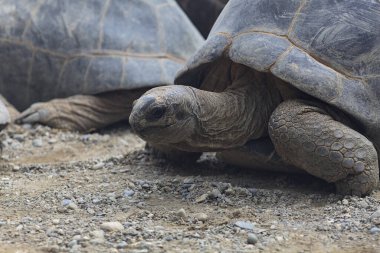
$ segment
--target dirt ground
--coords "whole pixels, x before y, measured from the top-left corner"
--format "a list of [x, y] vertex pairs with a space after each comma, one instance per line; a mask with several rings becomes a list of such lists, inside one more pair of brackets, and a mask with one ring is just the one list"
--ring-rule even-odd
[[144, 150], [144, 142], [132, 134], [125, 123], [93, 134], [70, 133], [39, 126], [10, 126], [0, 134], [3, 148], [0, 175], [0, 252], [190, 252], [380, 252], [380, 190], [364, 198], [335, 195], [333, 186], [307, 175], [286, 174], [251, 171], [226, 165], [216, 160], [213, 154], [206, 154], [195, 164], [174, 164], [154, 156]]

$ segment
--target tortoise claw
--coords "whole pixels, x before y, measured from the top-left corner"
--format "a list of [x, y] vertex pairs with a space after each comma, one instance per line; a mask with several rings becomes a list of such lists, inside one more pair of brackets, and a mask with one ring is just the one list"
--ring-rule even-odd
[[48, 109], [45, 108], [42, 103], [38, 103], [31, 106], [31, 107], [27, 109], [18, 116], [15, 121], [18, 124], [23, 124], [27, 123], [31, 124], [36, 123], [47, 123], [45, 122], [49, 113]]

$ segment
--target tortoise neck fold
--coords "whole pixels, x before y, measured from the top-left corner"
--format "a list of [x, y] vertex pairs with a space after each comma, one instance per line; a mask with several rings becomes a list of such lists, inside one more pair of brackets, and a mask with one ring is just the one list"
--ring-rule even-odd
[[233, 76], [233, 81], [229, 88], [222, 92], [215, 92], [207, 91], [191, 88], [196, 104], [195, 114], [197, 119], [198, 126], [193, 134], [188, 141], [191, 146], [196, 147], [201, 151], [208, 151], [219, 150], [237, 147], [244, 145], [248, 140], [260, 138], [267, 135], [267, 130], [269, 118], [274, 109], [281, 101], [281, 97], [278, 91], [273, 84], [269, 84], [257, 77], [257, 73], [243, 67], [244, 71], [240, 71]]

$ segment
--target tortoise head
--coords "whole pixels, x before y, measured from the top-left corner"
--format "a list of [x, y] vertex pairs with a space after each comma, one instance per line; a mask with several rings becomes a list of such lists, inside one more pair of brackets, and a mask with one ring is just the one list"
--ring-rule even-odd
[[188, 138], [193, 132], [196, 126], [196, 116], [195, 118], [196, 105], [193, 93], [190, 88], [185, 86], [176, 85], [174, 86], [165, 86], [154, 88], [148, 91], [137, 100], [135, 101], [129, 120], [131, 126], [135, 133], [148, 142], [159, 144], [167, 144], [178, 143]]

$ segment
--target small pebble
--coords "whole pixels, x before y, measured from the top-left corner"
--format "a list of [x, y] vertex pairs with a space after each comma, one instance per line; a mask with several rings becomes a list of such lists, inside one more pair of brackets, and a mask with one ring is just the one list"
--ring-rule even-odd
[[66, 206], [70, 204], [71, 203], [73, 202], [69, 199], [64, 199], [63, 201], [62, 199], [62, 204], [61, 202], [62, 206]]
[[70, 248], [71, 248], [77, 245], [78, 243], [78, 241], [77, 240], [73, 240], [69, 242], [67, 246]]
[[95, 199], [92, 199], [92, 203], [95, 204], [97, 204], [101, 202], [101, 199], [97, 198], [93, 198]]
[[371, 235], [372, 234], [376, 234], [380, 232], [380, 228], [376, 227], [372, 227], [370, 230]]
[[51, 138], [53, 139], [49, 139], [48, 142], [49, 144], [53, 144], [57, 142], [57, 139]]
[[94, 170], [98, 170], [103, 168], [105, 164], [103, 162], [99, 162], [94, 165], [95, 166], [90, 167], [90, 169]]
[[144, 183], [143, 185], [142, 183], [142, 188], [146, 190], [150, 189], [150, 185], [148, 183]]
[[343, 199], [342, 202], [343, 205], [348, 205], [348, 203], [349, 203], [347, 199]]
[[16, 165], [13, 165], [12, 168], [13, 173], [14, 172], [18, 172], [20, 170], [20, 166]]
[[199, 203], [203, 202], [207, 199], [208, 195], [208, 194], [204, 194], [202, 195], [194, 200], [196, 201], [194, 202]]
[[46, 235], [50, 237], [53, 237], [55, 235], [56, 231], [54, 227], [50, 227], [52, 228], [48, 228], [46, 231]]
[[194, 217], [198, 220], [204, 222], [208, 220], [208, 218], [207, 214], [203, 213], [197, 213], [199, 214], [195, 214]]
[[27, 130], [33, 129], [32, 128], [32, 124], [26, 123], [24, 124], [22, 124], [22, 128], [26, 129]]
[[165, 239], [163, 240], [168, 241], [172, 241], [173, 240], [173, 236], [170, 235], [163, 238]]
[[95, 230], [90, 232], [90, 236], [93, 238], [103, 238], [104, 236], [104, 231], [102, 230]]
[[227, 189], [223, 192], [226, 194], [229, 195], [233, 195], [235, 192], [235, 191], [232, 187]]
[[14, 139], [20, 142], [24, 142], [25, 141], [25, 137], [24, 136], [19, 134], [15, 134], [13, 137], [13, 139]]
[[69, 209], [73, 210], [77, 210], [78, 208], [78, 206], [74, 203], [72, 202], [68, 204], [67, 207]]
[[367, 208], [369, 206], [367, 202], [363, 200], [358, 202], [358, 206], [360, 206], [362, 208]]
[[186, 218], [187, 215], [185, 210], [182, 208], [180, 209], [176, 212], [176, 215], [181, 218]]
[[102, 244], [106, 241], [105, 240], [104, 238], [93, 238], [95, 239], [91, 239], [90, 242], [91, 244], [96, 245]]
[[75, 240], [80, 241], [82, 238], [83, 237], [79, 234], [78, 234], [74, 236], [73, 235], [72, 240]]
[[252, 223], [245, 221], [236, 221], [234, 225], [238, 227], [243, 229], [252, 230], [254, 229], [254, 225]]
[[217, 189], [213, 189], [208, 195], [210, 198], [215, 199], [221, 197], [221, 192]]
[[60, 222], [60, 220], [58, 219], [53, 219], [52, 222], [54, 225], [58, 225]]
[[102, 224], [101, 224], [100, 228], [105, 231], [120, 231], [124, 229], [124, 226], [119, 222], [106, 222]]
[[193, 184], [194, 182], [194, 178], [192, 177], [187, 177], [189, 178], [185, 178], [183, 182], [185, 184]]
[[35, 139], [32, 141], [32, 145], [35, 147], [42, 147], [43, 145], [43, 141], [40, 139]]
[[258, 241], [258, 240], [257, 236], [253, 233], [248, 233], [247, 243], [249, 244], [253, 244], [253, 245], [257, 243]]
[[135, 193], [136, 192], [130, 189], [125, 189], [124, 192], [124, 197], [132, 197]]
[[370, 217], [371, 221], [373, 221], [380, 218], [380, 209], [379, 209], [373, 213], [372, 214]]
[[118, 243], [116, 247], [119, 249], [125, 248], [129, 245], [124, 241], [120, 242], [119, 245]]

